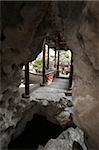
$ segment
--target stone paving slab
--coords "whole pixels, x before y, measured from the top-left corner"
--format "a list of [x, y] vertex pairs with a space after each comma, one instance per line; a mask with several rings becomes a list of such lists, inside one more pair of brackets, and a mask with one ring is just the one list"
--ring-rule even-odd
[[62, 89], [67, 90], [68, 89], [69, 81], [70, 80], [66, 79], [57, 78], [55, 79], [54, 80], [51, 85], [48, 86], [51, 88]]

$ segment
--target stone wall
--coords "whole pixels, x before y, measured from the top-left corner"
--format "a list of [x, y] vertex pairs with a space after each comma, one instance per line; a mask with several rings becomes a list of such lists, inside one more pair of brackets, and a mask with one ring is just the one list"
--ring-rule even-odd
[[5, 119], [5, 122], [7, 122], [7, 114], [11, 113], [13, 117], [14, 109], [11, 110], [11, 102], [14, 102], [17, 108], [17, 103], [20, 103], [20, 97], [18, 87], [20, 83], [21, 77], [21, 68], [23, 64], [34, 59], [40, 51], [42, 45], [43, 39], [47, 32], [53, 32], [56, 30], [64, 32], [65, 38], [69, 47], [73, 50], [74, 60], [74, 85], [73, 89], [74, 109], [74, 119], [75, 123], [83, 129], [88, 134], [89, 140], [93, 145], [97, 144], [99, 147], [99, 141], [98, 143], [99, 135], [99, 101], [98, 103], [99, 96], [98, 92], [99, 88], [99, 44], [99, 2], [76, 2], [66, 1], [62, 2], [58, 1], [50, 2], [16, 2], [1, 2], [2, 21], [1, 34], [1, 47], [2, 47], [0, 52], [1, 56], [1, 83], [0, 106], [0, 120]]

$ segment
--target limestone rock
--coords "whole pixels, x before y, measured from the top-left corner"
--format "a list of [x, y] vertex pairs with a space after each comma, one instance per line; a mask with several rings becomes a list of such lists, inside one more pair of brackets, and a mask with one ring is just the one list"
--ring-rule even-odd
[[79, 143], [83, 150], [87, 150], [87, 148], [84, 142], [84, 136], [82, 130], [78, 129], [80, 128], [73, 129], [75, 128], [69, 128], [69, 129], [60, 134], [58, 138], [57, 139], [53, 139], [49, 140], [47, 144], [45, 145], [44, 150], [73, 150], [73, 145], [74, 141], [78, 143]]
[[[29, 61], [34, 60], [41, 50], [43, 40], [47, 32], [53, 33], [58, 30], [59, 31], [63, 31], [67, 43], [69, 47], [73, 52], [74, 76], [73, 98], [74, 102], [74, 119], [75, 123], [83, 129], [87, 134], [89, 141], [98, 147], [94, 150], [99, 149], [99, 86], [99, 1], [60, 1], [38, 2], [20, 2], [18, 1], [14, 2], [0, 1], [1, 7], [1, 12], [2, 26], [0, 23], [1, 35], [0, 33], [1, 38], [2, 50], [0, 46], [0, 91], [2, 95], [0, 102], [1, 106], [0, 104], [1, 110], [4, 105], [4, 109], [8, 109], [10, 102], [8, 99], [6, 92], [10, 87], [16, 87], [18, 90], [21, 80], [21, 71], [22, 65]], [[16, 106], [18, 111], [20, 111], [20, 108], [18, 104], [21, 101], [20, 96], [13, 96], [14, 97], [13, 101], [16, 101]], [[15, 113], [11, 110], [11, 114]], [[10, 91], [13, 95], [13, 89], [12, 92]], [[5, 112], [10, 113], [6, 110]], [[43, 104], [46, 105], [46, 103]], [[5, 118], [8, 119], [8, 117]]]
[[40, 145], [39, 145], [37, 150], [44, 150], [44, 147]]
[[[32, 92], [29, 99], [27, 99], [20, 97], [20, 99], [18, 94], [18, 99], [16, 98], [17, 96], [17, 88], [9, 88], [3, 96], [4, 100], [6, 97], [6, 101], [4, 101], [4, 105], [3, 103], [1, 108], [0, 106], [0, 139], [2, 147], [2, 150], [4, 146], [8, 147], [7, 146], [10, 141], [11, 137], [15, 138], [19, 135], [21, 134], [25, 127], [26, 123], [30, 120], [32, 120], [34, 114], [39, 114], [45, 116], [47, 120], [59, 125], [59, 124], [64, 127], [66, 126], [66, 125], [71, 119], [69, 118], [72, 113], [72, 108], [67, 106], [68, 99], [67, 98], [64, 93], [64, 90], [54, 89], [49, 90], [49, 87], [45, 87], [44, 89], [45, 89], [44, 91], [42, 87], [39, 87]], [[5, 106], [6, 104], [6, 108]]]

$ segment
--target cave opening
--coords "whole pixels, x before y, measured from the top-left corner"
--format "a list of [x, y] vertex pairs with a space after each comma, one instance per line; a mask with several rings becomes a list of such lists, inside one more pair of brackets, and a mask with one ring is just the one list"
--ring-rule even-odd
[[68, 46], [66, 42], [63, 34], [59, 33], [57, 35], [50, 35], [46, 36], [44, 40], [42, 45], [42, 49], [41, 53], [39, 53], [36, 59], [31, 62], [27, 62], [23, 67], [22, 72], [22, 83], [20, 84], [20, 88], [24, 89], [23, 93], [21, 91], [23, 99], [24, 98], [29, 98], [30, 96], [30, 92], [34, 90], [37, 87], [42, 86], [51, 85], [53, 81], [57, 78], [61, 80], [59, 81], [64, 81], [60, 79], [62, 78], [67, 82], [66, 85], [65, 89], [68, 90], [72, 90], [73, 70], [73, 53], [71, 49]]
[[21, 135], [20, 135], [16, 138], [13, 140], [13, 136], [8, 146], [8, 150], [13, 150], [28, 149], [37, 150], [38, 146], [40, 145], [44, 146], [48, 141], [49, 140], [52, 138], [57, 138], [59, 134], [63, 131], [64, 131], [64, 127], [63, 129], [62, 127], [51, 122], [46, 119], [46, 117], [36, 114], [32, 117], [34, 118], [29, 122], [27, 124], [24, 130]]

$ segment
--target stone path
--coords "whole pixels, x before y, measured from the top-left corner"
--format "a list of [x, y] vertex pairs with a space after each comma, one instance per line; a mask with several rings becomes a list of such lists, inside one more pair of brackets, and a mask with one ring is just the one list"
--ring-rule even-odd
[[67, 79], [56, 78], [52, 83], [52, 84], [42, 87], [38, 87], [38, 88], [31, 92], [30, 96], [31, 100], [34, 100], [35, 102], [35, 98], [37, 101], [37, 99], [41, 100], [40, 99], [42, 100], [40, 101], [45, 100], [49, 102], [53, 101], [54, 102], [59, 102], [61, 98], [65, 97], [63, 98], [67, 99], [72, 100], [72, 97], [70, 96], [67, 97], [65, 94], [68, 88], [69, 80]]
[[69, 83], [69, 79], [58, 78], [54, 79], [54, 80], [50, 86], [49, 84], [49, 88], [62, 89], [67, 90], [68, 88]]

